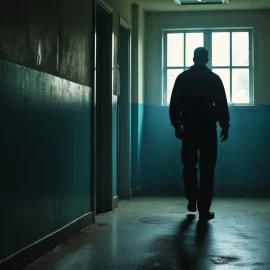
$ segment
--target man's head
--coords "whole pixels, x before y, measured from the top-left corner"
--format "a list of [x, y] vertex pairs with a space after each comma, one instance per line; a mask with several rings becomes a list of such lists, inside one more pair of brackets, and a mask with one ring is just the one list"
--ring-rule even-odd
[[193, 60], [195, 64], [207, 65], [206, 64], [208, 63], [209, 59], [209, 53], [207, 49], [203, 47], [199, 47], [197, 48], [196, 48], [194, 52], [194, 56]]

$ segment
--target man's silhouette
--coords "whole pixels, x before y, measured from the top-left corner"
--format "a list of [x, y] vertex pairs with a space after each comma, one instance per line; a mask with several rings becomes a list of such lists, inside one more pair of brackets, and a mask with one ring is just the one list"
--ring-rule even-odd
[[[199, 47], [194, 52], [194, 65], [189, 69], [180, 74], [176, 79], [171, 98], [169, 110], [171, 123], [175, 130], [175, 136], [182, 141], [182, 150], [181, 155], [184, 168], [183, 174], [185, 189], [185, 195], [188, 200], [188, 210], [194, 212], [198, 209], [200, 219], [205, 221], [214, 218], [214, 213], [210, 211], [213, 195], [214, 174], [217, 156], [217, 136], [216, 125], [218, 121], [222, 129], [221, 134], [222, 142], [228, 139], [229, 124], [230, 118], [225, 91], [222, 81], [219, 76], [212, 72], [206, 65], [209, 60], [209, 54], [207, 48]], [[200, 169], [200, 185], [198, 185], [197, 176], [197, 166], [198, 160]], [[199, 150], [200, 158], [197, 155]]]

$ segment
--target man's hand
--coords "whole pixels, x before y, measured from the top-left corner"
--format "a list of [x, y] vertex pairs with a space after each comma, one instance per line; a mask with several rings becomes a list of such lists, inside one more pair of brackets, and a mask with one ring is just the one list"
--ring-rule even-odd
[[221, 138], [221, 142], [223, 142], [227, 140], [229, 136], [228, 131], [229, 130], [224, 130], [222, 129], [220, 137]]
[[175, 128], [175, 134], [176, 138], [180, 139], [181, 141], [183, 138], [183, 131], [181, 126], [180, 125], [178, 126], [173, 127]]

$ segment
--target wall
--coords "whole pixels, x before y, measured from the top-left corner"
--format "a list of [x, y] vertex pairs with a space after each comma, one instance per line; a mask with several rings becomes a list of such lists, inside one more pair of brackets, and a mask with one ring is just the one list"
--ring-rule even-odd
[[[131, 27], [132, 21], [131, 8], [131, 4], [130, 0], [102, 0], [113, 12], [113, 33], [114, 31], [113, 39], [114, 37], [113, 44], [113, 63], [114, 81], [119, 71], [119, 37], [120, 33], [119, 22], [120, 17], [127, 25]], [[115, 83], [113, 87], [112, 110], [112, 121], [113, 125], [112, 132], [112, 144], [113, 150], [112, 154], [113, 170], [113, 186], [112, 193], [113, 197], [117, 196], [118, 186], [118, 178], [119, 174], [118, 169], [118, 161], [117, 157], [118, 145], [118, 136], [117, 132], [118, 132], [117, 126], [119, 125], [118, 112], [118, 106], [119, 104], [118, 99], [117, 86]], [[128, 89], [125, 90], [128, 91]]]
[[2, 60], [0, 60], [0, 96], [1, 108], [0, 112], [3, 117], [1, 132], [1, 176], [2, 182], [0, 194], [1, 200], [1, 228], [0, 232], [2, 243], [0, 250], [0, 260], [66, 225], [77, 218], [91, 211], [91, 162], [90, 143], [91, 133], [90, 120], [91, 88], [83, 86], [49, 74], [43, 73]]
[[[131, 26], [132, 22], [132, 14], [131, 1], [129, 0], [102, 0], [105, 4], [111, 8], [114, 12], [115, 17], [118, 17], [119, 14], [119, 12], [121, 17], [125, 22], [126, 23]], [[115, 23], [115, 28], [117, 28], [117, 26]]]
[[[131, 69], [132, 73], [131, 84], [131, 128], [130, 126], [131, 134], [131, 186], [134, 191], [141, 186], [139, 174], [139, 155], [142, 130], [143, 112], [143, 104], [144, 74], [144, 24], [145, 26], [144, 18], [145, 16], [144, 11], [140, 5], [136, 4], [131, 5], [131, 1], [127, 0], [103, 0], [114, 12], [114, 30], [116, 41], [115, 45], [118, 46], [119, 27], [118, 29], [119, 12], [121, 18], [130, 26], [132, 25], [131, 33], [132, 31], [131, 58]], [[114, 159], [114, 165], [113, 172], [114, 170], [113, 189], [113, 196], [117, 196], [117, 183], [116, 176], [117, 164]], [[114, 56], [113, 68], [117, 73], [117, 65], [118, 53], [116, 49]], [[116, 115], [117, 107], [114, 101], [113, 104], [113, 123], [117, 124]], [[116, 142], [114, 139], [114, 154], [116, 147]], [[114, 96], [113, 99], [115, 101], [118, 97]]]
[[[0, 249], [0, 261], [8, 256], [60, 228], [77, 218], [93, 210], [91, 205], [92, 147], [91, 141], [92, 131], [92, 97], [94, 61], [93, 56], [94, 51], [93, 44], [94, 34], [93, 21], [93, 0], [80, 0], [75, 2], [70, 0], [41, 1], [28, 0], [26, 4], [18, 1], [7, 4], [0, 14], [0, 30], [0, 91], [1, 113], [6, 116], [2, 123], [1, 142], [1, 160], [4, 160], [1, 179], [5, 180], [0, 192], [2, 217], [0, 233], [3, 245]], [[105, 0], [113, 12], [113, 25], [115, 42], [113, 68], [117, 71], [119, 27], [119, 14], [126, 23], [131, 25], [131, 2], [126, 0]], [[116, 142], [117, 112], [116, 97], [112, 97], [112, 115], [114, 123], [112, 133], [114, 142]], [[114, 169], [113, 196], [117, 195], [117, 177]], [[113, 167], [118, 167], [113, 156]], [[117, 145], [113, 144], [114, 153]]]
[[6, 3], [5, 9], [1, 9], [0, 20], [0, 104], [2, 119], [0, 139], [1, 157], [1, 177], [2, 183], [0, 193], [1, 202], [0, 206], [1, 216], [0, 236], [2, 244], [0, 248], [0, 261], [13, 253], [42, 238], [92, 210], [91, 201], [91, 146], [92, 89], [93, 83], [92, 77], [93, 65], [92, 50], [93, 26], [92, 22], [93, 16], [92, 1], [85, 0], [73, 1], [28, 1], [27, 4], [20, 2]]
[[[94, 49], [93, 0], [80, 0], [75, 2], [71, 0], [43, 1], [28, 0], [26, 4], [19, 1], [7, 3], [0, 13], [0, 101], [1, 115], [5, 117], [2, 122], [1, 137], [1, 174], [2, 184], [0, 193], [1, 203], [1, 225], [0, 236], [2, 243], [0, 250], [0, 261], [8, 256], [60, 228], [92, 210], [91, 198], [92, 154], [92, 97], [94, 62]], [[118, 40], [119, 13], [127, 24], [131, 24], [131, 2], [126, 0], [105, 1], [113, 9], [115, 42]], [[118, 47], [115, 45], [113, 69], [117, 69]], [[117, 193], [116, 178], [115, 176], [113, 195]], [[116, 122], [113, 126], [114, 142], [116, 131]], [[112, 116], [115, 121], [117, 113], [114, 109]], [[114, 158], [114, 168], [118, 167]]]
[[137, 4], [133, 4], [132, 7], [132, 77], [131, 86], [132, 90], [131, 95], [131, 112], [132, 116], [131, 120], [132, 124], [131, 131], [131, 147], [132, 151], [131, 166], [131, 173], [132, 177], [131, 182], [131, 186], [135, 193], [137, 188], [142, 187], [141, 178], [139, 174], [140, 168], [139, 154], [141, 150], [142, 123], [143, 121], [143, 107], [144, 73], [144, 46], [145, 32], [144, 34], [145, 21], [144, 23], [145, 14], [144, 10]]
[[168, 106], [162, 106], [162, 85], [161, 81], [162, 75], [162, 29], [179, 28], [220, 27], [231, 27], [254, 26], [255, 74], [255, 98], [256, 106], [230, 107], [231, 119], [230, 141], [219, 145], [219, 157], [216, 170], [216, 187], [245, 187], [255, 190], [254, 186], [269, 191], [269, 182], [270, 174], [266, 160], [270, 159], [270, 144], [267, 138], [270, 134], [270, 128], [267, 122], [270, 117], [270, 92], [268, 91], [270, 80], [268, 73], [270, 66], [269, 60], [270, 56], [270, 37], [267, 32], [270, 25], [270, 11], [219, 11], [215, 12], [151, 13], [146, 13], [145, 30], [146, 34], [145, 59], [145, 75], [144, 107], [140, 173], [144, 186], [179, 186], [179, 190], [182, 190], [182, 168], [180, 157], [181, 143], [174, 138], [174, 132], [169, 121]]
[[91, 77], [93, 60], [90, 52], [92, 49], [92, 41], [89, 34], [91, 28], [92, 18], [92, 1], [82, 0], [75, 4], [72, 0], [65, 1], [63, 0], [39, 2], [41, 1], [28, 0], [26, 5], [18, 1], [7, 4], [1, 11], [1, 15], [0, 20], [1, 26], [6, 26], [0, 28], [0, 58], [55, 75], [77, 83], [89, 86], [94, 84]]

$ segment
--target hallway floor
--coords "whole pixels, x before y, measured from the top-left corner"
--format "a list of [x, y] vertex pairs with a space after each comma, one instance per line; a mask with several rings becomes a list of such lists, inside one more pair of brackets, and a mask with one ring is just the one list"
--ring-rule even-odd
[[90, 226], [48, 254], [25, 269], [26, 270], [79, 270], [120, 269], [135, 270], [140, 269], [151, 270], [166, 269], [193, 270], [230, 270], [234, 269], [255, 270], [270, 269], [270, 200], [264, 199], [215, 199], [212, 208], [216, 215], [215, 219], [206, 224], [198, 223], [198, 215], [187, 215], [186, 200], [182, 198], [138, 198], [121, 202], [118, 208], [112, 212], [98, 216], [97, 223]]

